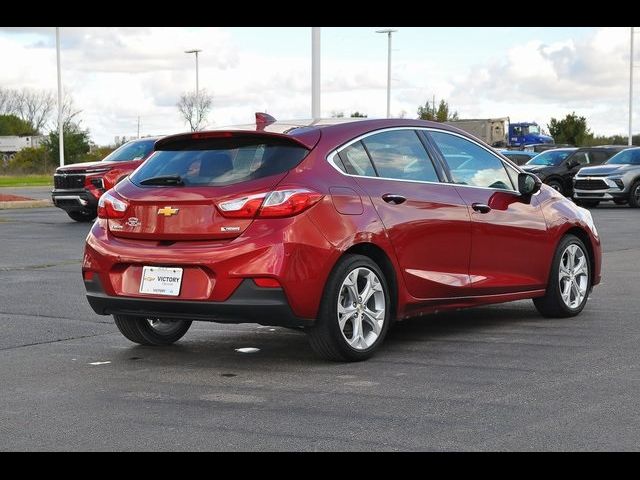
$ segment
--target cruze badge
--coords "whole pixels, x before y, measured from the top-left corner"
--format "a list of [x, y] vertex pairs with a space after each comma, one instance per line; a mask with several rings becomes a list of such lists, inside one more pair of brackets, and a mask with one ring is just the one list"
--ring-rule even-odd
[[158, 209], [157, 213], [158, 215], [162, 215], [166, 217], [170, 216], [175, 215], [179, 212], [179, 209], [175, 209], [169, 206], [165, 206], [164, 208]]
[[225, 226], [221, 227], [221, 229], [222, 232], [235, 232], [240, 231], [240, 227], [238, 226]]

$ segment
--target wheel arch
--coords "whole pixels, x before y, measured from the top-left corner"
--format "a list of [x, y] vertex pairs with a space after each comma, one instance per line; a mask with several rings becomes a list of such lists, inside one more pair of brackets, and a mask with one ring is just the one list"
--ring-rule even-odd
[[357, 254], [365, 256], [374, 261], [381, 269], [389, 285], [391, 301], [392, 315], [393, 321], [397, 318], [399, 298], [399, 289], [397, 275], [393, 263], [385, 251], [375, 244], [367, 242], [361, 242], [353, 245], [343, 252], [340, 258], [348, 254]]
[[592, 272], [591, 271], [590, 280], [591, 286], [595, 285], [594, 284], [595, 276], [595, 262], [596, 262], [594, 250], [589, 234], [582, 228], [578, 226], [573, 226], [564, 232], [557, 241], [556, 246], [556, 250], [561, 240], [566, 236], [570, 234], [575, 236], [581, 240], [586, 247]]

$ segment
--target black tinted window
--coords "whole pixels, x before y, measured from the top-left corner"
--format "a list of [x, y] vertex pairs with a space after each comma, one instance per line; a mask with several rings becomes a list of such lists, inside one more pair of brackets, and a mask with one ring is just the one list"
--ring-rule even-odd
[[340, 159], [342, 160], [343, 170], [352, 175], [367, 176], [376, 176], [376, 173], [372, 165], [369, 157], [361, 142], [357, 142], [342, 150], [339, 154]]
[[591, 165], [599, 165], [603, 163], [611, 157], [615, 152], [609, 152], [611, 153], [600, 151], [590, 152], [591, 161]]
[[363, 141], [368, 151], [380, 177], [405, 180], [412, 180], [438, 182], [438, 178], [433, 165], [415, 131], [411, 130], [397, 130], [381, 133], [367, 137]]
[[305, 148], [283, 140], [260, 137], [240, 137], [191, 142], [185, 142], [173, 147], [178, 149], [157, 151], [132, 175], [131, 180], [137, 184], [156, 177], [171, 176], [178, 176], [184, 185], [203, 186], [228, 185], [282, 173], [298, 165], [308, 152]]

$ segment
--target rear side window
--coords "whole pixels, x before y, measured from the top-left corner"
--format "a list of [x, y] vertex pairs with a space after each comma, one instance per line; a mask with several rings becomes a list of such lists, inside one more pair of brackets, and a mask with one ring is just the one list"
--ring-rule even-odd
[[184, 141], [166, 146], [172, 150], [158, 150], [129, 178], [136, 184], [158, 177], [179, 177], [184, 186], [224, 186], [283, 173], [297, 166], [308, 153], [308, 149], [283, 139], [249, 136], [190, 141]]
[[368, 155], [361, 142], [359, 141], [343, 149], [339, 154], [341, 160], [344, 167], [344, 171], [350, 175], [367, 176], [375, 177], [376, 173]]
[[595, 151], [591, 153], [591, 164], [594, 165], [598, 165], [602, 164], [607, 160], [614, 154], [617, 152], [609, 152]]
[[380, 177], [393, 179], [438, 182], [439, 180], [434, 167], [425, 149], [416, 132], [412, 130], [394, 130], [373, 135], [366, 137], [363, 141]]

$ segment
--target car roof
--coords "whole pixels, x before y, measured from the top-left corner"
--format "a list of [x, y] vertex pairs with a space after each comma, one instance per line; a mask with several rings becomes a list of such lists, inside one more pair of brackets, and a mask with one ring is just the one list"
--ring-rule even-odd
[[201, 132], [190, 132], [164, 137], [156, 143], [156, 149], [163, 149], [174, 142], [219, 135], [223, 132], [254, 135], [266, 134], [276, 137], [287, 137], [308, 148], [314, 148], [321, 136], [326, 136], [337, 146], [359, 136], [373, 131], [397, 127], [411, 127], [434, 128], [459, 134], [468, 138], [473, 138], [467, 133], [453, 126], [437, 122], [413, 119], [333, 118], [278, 121], [267, 115], [267, 121], [258, 122], [258, 114], [256, 114], [256, 123], [217, 127]]

